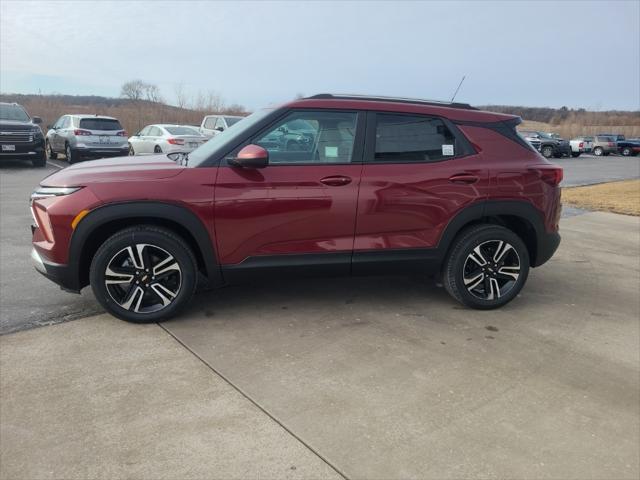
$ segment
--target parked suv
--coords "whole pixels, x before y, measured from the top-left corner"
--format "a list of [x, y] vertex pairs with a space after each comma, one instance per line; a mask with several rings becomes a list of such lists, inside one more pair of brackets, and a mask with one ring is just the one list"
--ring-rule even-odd
[[[481, 309], [497, 308], [516, 298], [525, 283], [530, 268], [544, 264], [559, 245], [560, 187], [562, 169], [548, 162], [515, 132], [519, 117], [482, 111], [463, 104], [387, 98], [321, 94], [269, 109], [258, 110], [235, 127], [223, 132], [192, 152], [173, 161], [165, 154], [104, 160], [70, 166], [44, 179], [30, 198], [34, 220], [32, 258], [39, 271], [73, 293], [90, 284], [99, 302], [113, 315], [132, 322], [153, 322], [172, 316], [188, 303], [201, 276], [213, 287], [260, 278], [269, 281], [278, 276], [397, 274], [417, 273], [438, 275], [451, 296], [468, 306]], [[270, 137], [301, 122], [313, 132], [313, 142], [309, 149], [273, 147]]]
[[546, 158], [550, 158], [552, 157], [559, 158], [563, 156], [571, 156], [572, 150], [569, 141], [563, 139], [556, 134], [552, 134], [538, 131], [523, 131], [518, 132], [530, 143]]
[[593, 136], [593, 154], [597, 156], [607, 156], [611, 154], [617, 152], [617, 144], [615, 138], [613, 137], [599, 135]]
[[69, 163], [75, 163], [85, 158], [100, 158], [127, 155], [129, 151], [127, 133], [116, 118], [94, 115], [62, 115], [49, 129], [46, 135], [46, 146], [48, 157], [55, 160], [60, 153], [64, 154]]
[[8, 103], [0, 102], [0, 159], [10, 158], [31, 160], [33, 167], [44, 167], [46, 162], [43, 133], [39, 126], [41, 122], [40, 117], [31, 117], [22, 106], [16, 103]]
[[223, 115], [209, 115], [204, 117], [200, 129], [200, 133], [210, 138], [227, 129], [244, 118], [243, 116]]

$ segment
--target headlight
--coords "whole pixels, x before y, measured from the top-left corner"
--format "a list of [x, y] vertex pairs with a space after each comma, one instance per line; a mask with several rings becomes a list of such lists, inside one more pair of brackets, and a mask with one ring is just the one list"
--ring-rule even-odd
[[68, 195], [77, 191], [83, 187], [44, 187], [40, 186], [34, 191], [31, 196], [31, 200], [42, 198], [57, 196], [61, 196]]

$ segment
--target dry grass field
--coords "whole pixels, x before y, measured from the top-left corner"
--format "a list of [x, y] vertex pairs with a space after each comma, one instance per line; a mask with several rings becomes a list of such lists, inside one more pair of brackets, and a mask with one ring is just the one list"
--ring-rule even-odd
[[588, 186], [563, 188], [562, 193], [563, 202], [577, 207], [592, 210], [605, 211], [630, 215], [640, 216], [640, 180], [634, 180], [620, 181]]

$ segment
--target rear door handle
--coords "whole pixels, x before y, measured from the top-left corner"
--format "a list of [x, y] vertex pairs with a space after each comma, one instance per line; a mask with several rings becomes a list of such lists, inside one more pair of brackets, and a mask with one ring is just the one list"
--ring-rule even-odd
[[462, 174], [457, 174], [450, 177], [449, 181], [453, 183], [464, 184], [471, 184], [475, 183], [480, 179], [476, 176], [471, 174], [461, 173]]
[[322, 183], [329, 186], [343, 186], [351, 183], [352, 179], [346, 176], [329, 176], [324, 178], [319, 181]]

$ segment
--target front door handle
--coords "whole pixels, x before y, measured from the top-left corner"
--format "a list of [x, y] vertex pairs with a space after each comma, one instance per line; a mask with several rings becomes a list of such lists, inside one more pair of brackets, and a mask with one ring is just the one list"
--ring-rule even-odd
[[351, 183], [352, 179], [346, 176], [329, 176], [324, 178], [319, 181], [322, 183], [329, 186], [343, 186]]
[[464, 184], [471, 184], [475, 183], [480, 179], [476, 176], [471, 174], [461, 173], [462, 174], [457, 174], [450, 177], [449, 181], [453, 183]]

